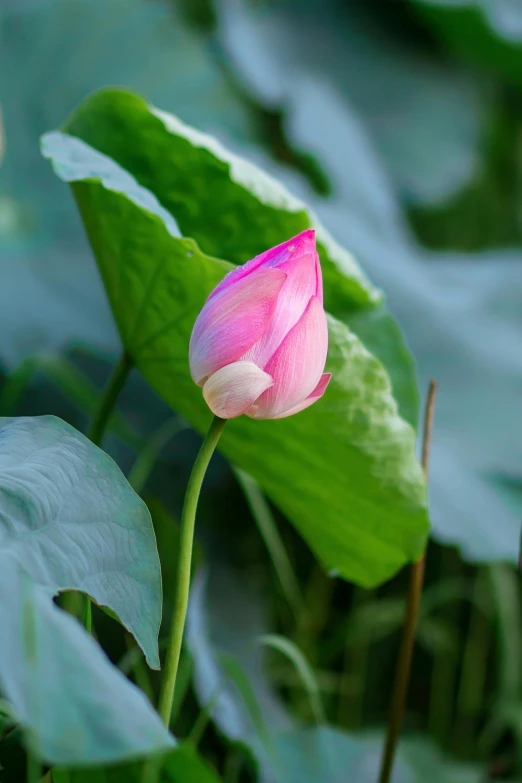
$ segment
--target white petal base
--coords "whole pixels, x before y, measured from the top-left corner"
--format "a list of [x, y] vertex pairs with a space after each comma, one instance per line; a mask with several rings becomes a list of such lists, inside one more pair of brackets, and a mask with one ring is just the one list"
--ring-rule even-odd
[[218, 370], [210, 376], [203, 386], [203, 396], [208, 406], [216, 416], [225, 419], [238, 417], [251, 408], [261, 394], [273, 385], [273, 378], [262, 370], [255, 364], [249, 361], [237, 361]]

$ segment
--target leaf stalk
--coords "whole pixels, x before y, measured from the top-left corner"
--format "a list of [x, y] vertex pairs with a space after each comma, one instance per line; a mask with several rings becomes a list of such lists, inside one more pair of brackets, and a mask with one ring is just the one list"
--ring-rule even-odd
[[[379, 783], [389, 783], [391, 775], [403, 717], [409, 679], [418, 613], [424, 577], [425, 561], [425, 552], [412, 566], [411, 569], [406, 611], [400, 650], [395, 675], [390, 714], [388, 724], [386, 741], [379, 778]], [[436, 383], [432, 380], [429, 387], [425, 412], [423, 434], [421, 462], [426, 478], [428, 474], [428, 469], [436, 390]]]

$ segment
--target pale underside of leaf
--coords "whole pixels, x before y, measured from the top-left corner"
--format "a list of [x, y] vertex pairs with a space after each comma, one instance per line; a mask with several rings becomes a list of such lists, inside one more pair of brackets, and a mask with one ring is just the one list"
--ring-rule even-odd
[[145, 696], [114, 667], [94, 640], [75, 619], [54, 605], [48, 589], [35, 583], [17, 562], [3, 551], [0, 555], [0, 684], [17, 717], [28, 732], [29, 743], [38, 757], [50, 764], [77, 764], [100, 763], [130, 759], [169, 749], [174, 742]]
[[35, 582], [51, 595], [68, 590], [85, 591], [99, 606], [107, 606], [136, 638], [153, 667], [159, 667], [158, 638], [162, 602], [160, 566], [152, 524], [147, 507], [131, 488], [111, 458], [68, 424], [52, 416], [0, 420], [0, 554], [23, 567]]

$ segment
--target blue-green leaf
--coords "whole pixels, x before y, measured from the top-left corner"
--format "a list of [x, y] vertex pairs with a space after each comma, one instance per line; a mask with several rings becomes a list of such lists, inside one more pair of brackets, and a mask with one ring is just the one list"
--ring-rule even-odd
[[35, 583], [9, 551], [1, 550], [0, 555], [0, 687], [26, 731], [34, 753], [49, 764], [74, 764], [101, 763], [137, 757], [168, 749], [174, 742], [145, 696], [112, 665], [96, 642], [73, 617], [54, 605], [48, 587]]
[[24, 568], [35, 583], [43, 587], [49, 595], [68, 590], [84, 591], [97, 603], [112, 610], [128, 630], [133, 633], [153, 667], [159, 667], [158, 635], [161, 618], [161, 573], [152, 523], [147, 507], [131, 488], [117, 466], [111, 458], [68, 424], [54, 417], [45, 416], [33, 418], [0, 418], [0, 556]]

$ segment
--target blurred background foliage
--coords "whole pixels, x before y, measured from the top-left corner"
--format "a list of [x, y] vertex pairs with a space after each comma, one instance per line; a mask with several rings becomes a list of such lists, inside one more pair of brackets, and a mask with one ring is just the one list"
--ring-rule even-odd
[[[373, 282], [382, 287], [415, 357], [421, 394], [433, 376], [439, 386], [430, 480], [433, 529], [406, 722], [406, 734], [395, 782], [522, 780], [521, 623], [517, 561], [522, 491], [522, 3], [508, 0], [3, 0], [0, 10], [3, 162], [0, 171], [0, 415], [55, 413], [84, 431], [119, 347], [116, 333], [72, 197], [39, 154], [39, 136], [58, 125], [88, 93], [107, 84], [128, 87], [272, 172], [311, 206], [335, 237], [352, 252]], [[294, 528], [219, 457], [212, 466], [200, 509], [198, 567], [173, 729], [199, 746], [227, 783], [250, 781], [344, 781], [349, 767], [356, 783], [375, 780], [404, 603], [405, 575], [369, 592], [324, 575]], [[171, 580], [178, 511], [199, 438], [134, 374], [124, 390], [105, 445], [149, 504], [154, 519], [166, 581]], [[95, 628], [109, 655], [151, 693], [157, 680], [110, 619], [97, 612]], [[19, 781], [23, 760], [14, 731], [0, 742], [1, 781]], [[275, 745], [280, 766], [272, 764]]]

